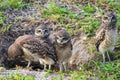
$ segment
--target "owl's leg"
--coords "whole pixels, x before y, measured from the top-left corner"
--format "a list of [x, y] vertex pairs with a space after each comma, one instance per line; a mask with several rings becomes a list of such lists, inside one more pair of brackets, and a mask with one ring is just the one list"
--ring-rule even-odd
[[49, 71], [51, 68], [51, 64], [49, 64]]
[[60, 72], [64, 71], [63, 70], [63, 66], [61, 62], [59, 65]]
[[28, 60], [27, 68], [30, 66], [31, 62], [32, 61]]
[[67, 70], [67, 66], [65, 62], [63, 62], [63, 66], [65, 71]]
[[103, 57], [103, 63], [107, 62], [105, 60], [105, 53], [102, 53]]
[[47, 65], [44, 63], [44, 70], [46, 70]]
[[109, 63], [111, 61], [108, 51], [107, 52], [107, 56], [109, 60]]

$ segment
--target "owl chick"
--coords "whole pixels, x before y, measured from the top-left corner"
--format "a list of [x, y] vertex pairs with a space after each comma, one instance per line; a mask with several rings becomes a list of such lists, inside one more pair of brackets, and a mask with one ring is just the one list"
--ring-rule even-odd
[[55, 41], [54, 46], [55, 44], [55, 50], [57, 57], [60, 71], [61, 71], [65, 70], [66, 72], [67, 68], [67, 64], [72, 54], [72, 50], [71, 37], [69, 33], [67, 32], [65, 32], [67, 31], [63, 29], [59, 31], [55, 34]]
[[9, 49], [8, 50], [8, 54], [9, 56], [14, 53], [10, 53], [10, 52], [15, 52], [14, 55], [12, 56], [16, 55], [15, 56], [17, 55], [18, 56], [17, 52], [18, 52], [20, 56], [20, 53], [24, 58], [24, 59], [28, 61], [28, 65], [27, 66], [28, 68], [31, 63], [31, 61], [39, 61], [41, 65], [42, 63], [44, 66], [44, 70], [46, 67], [46, 65], [49, 65], [49, 70], [51, 67], [51, 65], [55, 63], [56, 57], [54, 53], [53, 45], [52, 44], [50, 40], [49, 39], [49, 34], [50, 36], [49, 30], [46, 25], [42, 25], [38, 27], [35, 29], [35, 34], [34, 36], [30, 35], [21, 36], [16, 39], [15, 41], [10, 47], [11, 49], [11, 46], [18, 46], [13, 48], [16, 48], [12, 51]]
[[102, 23], [99, 29], [97, 30], [95, 38], [96, 39], [96, 43], [95, 44], [97, 49], [101, 54], [102, 52], [103, 59], [103, 63], [107, 62], [106, 61], [105, 59], [105, 55], [106, 53], [109, 60], [110, 62], [111, 60], [108, 52], [112, 52], [114, 50], [116, 42], [117, 42], [117, 26], [116, 28], [117, 17], [115, 13], [116, 12], [110, 11], [106, 13], [102, 16]]

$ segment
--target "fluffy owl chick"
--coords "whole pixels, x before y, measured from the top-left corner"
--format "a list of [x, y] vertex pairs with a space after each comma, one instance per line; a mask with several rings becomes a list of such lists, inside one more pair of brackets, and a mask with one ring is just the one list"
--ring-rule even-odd
[[110, 62], [111, 60], [108, 52], [112, 52], [114, 49], [115, 45], [117, 41], [117, 29], [116, 25], [117, 19], [115, 12], [110, 11], [110, 12], [105, 13], [102, 17], [102, 23], [100, 27], [97, 31], [96, 34], [96, 38], [95, 36], [96, 40], [96, 43], [95, 44], [97, 49], [101, 54], [102, 52], [103, 58], [103, 63], [105, 63], [106, 62], [105, 57], [105, 55], [106, 53], [109, 60]]
[[55, 44], [55, 50], [57, 57], [60, 70], [61, 71], [65, 70], [65, 72], [67, 68], [67, 64], [72, 54], [72, 50], [71, 37], [68, 32], [65, 32], [67, 31], [63, 29], [59, 31], [55, 34], [55, 41], [54, 46]]
[[53, 65], [56, 61], [56, 56], [55, 56], [53, 47], [49, 45], [49, 44], [44, 41], [41, 40], [43, 39], [35, 38], [32, 39], [30, 39], [23, 42], [21, 42], [21, 46], [24, 53], [25, 58], [28, 62], [29, 60], [28, 67], [31, 61], [39, 61], [41, 65], [42, 63], [44, 65], [44, 69], [46, 69], [46, 65], [49, 65], [49, 69], [51, 69], [51, 65]]
[[[48, 64], [53, 64], [54, 63], [54, 59], [52, 59], [53, 57], [51, 57], [51, 55], [56, 56], [54, 55], [54, 49], [52, 49], [53, 47], [52, 46], [54, 45], [50, 42], [50, 40], [49, 40], [49, 35], [50, 33], [49, 33], [49, 30], [46, 25], [41, 25], [39, 26], [35, 29], [35, 35], [24, 35], [24, 36], [20, 36], [20, 37], [19, 36], [11, 46], [9, 47], [9, 49], [8, 49], [8, 56], [13, 58], [13, 57], [18, 57], [19, 55], [22, 56], [23, 58], [28, 61], [28, 64], [27, 67], [29, 67], [30, 64], [31, 63], [31, 61], [40, 61], [41, 62], [41, 64], [43, 63], [45, 65], [46, 63]], [[41, 57], [40, 58], [38, 56], [42, 55], [43, 53], [45, 53], [45, 55], [42, 56], [46, 56], [44, 58], [42, 58]], [[44, 52], [41, 53], [42, 50], [41, 49], [43, 49]], [[47, 63], [48, 61], [51, 61], [51, 63], [49, 62], [49, 63]], [[49, 57], [51, 60], [48, 60]], [[50, 52], [47, 52], [49, 50]], [[39, 52], [36, 52], [36, 51], [39, 51]], [[50, 54], [50, 57], [48, 56]], [[47, 47], [45, 45], [47, 45]], [[47, 56], [46, 54], [48, 54]], [[48, 61], [46, 61], [47, 59]], [[46, 60], [43, 59], [46, 59]], [[42, 48], [42, 47], [44, 47]], [[35, 51], [35, 50], [37, 50]], [[41, 54], [39, 55], [39, 54]], [[40, 48], [40, 49], [39, 49]], [[46, 48], [46, 49], [45, 48]], [[33, 51], [32, 51], [33, 50]], [[45, 51], [44, 50], [45, 50]], [[53, 52], [52, 51], [53, 51]], [[46, 52], [46, 53], [45, 53]], [[46, 61], [46, 62], [45, 61]]]
[[56, 62], [56, 58], [53, 46], [49, 38], [49, 30], [46, 25], [44, 25], [37, 27], [35, 30], [35, 36], [33, 38], [22, 41], [20, 43], [22, 49], [26, 60], [29, 61], [28, 66], [30, 65], [31, 61], [39, 61], [41, 65], [42, 64], [44, 65], [44, 69], [46, 69], [46, 65], [49, 65], [49, 69], [52, 67], [50, 66]]

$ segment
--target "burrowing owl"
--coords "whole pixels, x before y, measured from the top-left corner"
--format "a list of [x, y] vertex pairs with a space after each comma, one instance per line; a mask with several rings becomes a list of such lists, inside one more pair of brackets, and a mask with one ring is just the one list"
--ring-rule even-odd
[[[33, 61], [39, 61], [41, 65], [42, 64], [44, 65], [44, 69], [46, 69], [46, 65], [49, 65], [49, 70], [51, 67], [51, 65], [55, 63], [56, 59], [56, 57], [54, 51], [53, 46], [50, 40], [49, 39], [49, 34], [50, 36], [49, 30], [46, 25], [42, 25], [38, 27], [35, 29], [35, 36], [27, 35], [18, 37], [15, 41], [14, 44], [10, 45], [13, 46], [13, 45], [17, 46], [16, 48], [20, 47], [18, 48], [20, 49], [15, 49], [13, 52], [15, 51], [18, 51], [19, 54], [16, 53], [18, 52], [16, 52], [14, 54], [13, 56], [17, 54], [18, 56], [20, 54], [25, 58], [26, 61], [27, 59], [28, 63], [28, 65], [27, 66], [28, 68], [32, 60]], [[8, 49], [8, 55], [9, 55], [13, 54], [13, 53], [9, 53], [13, 51], [9, 50], [11, 49]], [[22, 52], [24, 53], [21, 53]]]
[[110, 11], [106, 13], [102, 16], [102, 23], [100, 27], [97, 31], [96, 34], [96, 38], [95, 36], [96, 40], [96, 45], [95, 43], [96, 47], [101, 54], [102, 52], [103, 58], [103, 62], [105, 63], [106, 62], [105, 59], [105, 55], [106, 53], [109, 60], [110, 62], [111, 60], [108, 52], [110, 52], [114, 50], [115, 45], [117, 41], [117, 29], [116, 25], [117, 19], [115, 12]]
[[67, 68], [67, 64], [72, 54], [72, 49], [71, 38], [68, 32], [65, 32], [67, 31], [63, 29], [59, 31], [55, 34], [55, 45], [54, 43], [55, 47], [55, 50], [57, 57], [60, 70], [61, 71], [65, 70], [65, 72]]

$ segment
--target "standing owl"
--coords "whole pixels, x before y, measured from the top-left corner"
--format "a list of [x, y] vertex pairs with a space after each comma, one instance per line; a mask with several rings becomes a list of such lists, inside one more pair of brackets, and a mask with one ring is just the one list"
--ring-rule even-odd
[[116, 26], [117, 21], [117, 17], [115, 13], [116, 12], [110, 11], [106, 13], [102, 16], [102, 23], [99, 29], [97, 30], [95, 38], [96, 39], [96, 43], [95, 44], [97, 49], [101, 54], [102, 52], [103, 59], [103, 63], [107, 62], [106, 61], [105, 59], [105, 55], [106, 53], [109, 60], [110, 62], [111, 60], [109, 54], [109, 52], [112, 52], [114, 50], [116, 42], [117, 42], [117, 38], [118, 34], [117, 36], [117, 30], [118, 30]]
[[[27, 67], [29, 67], [29, 66], [32, 60], [33, 61], [39, 61], [41, 65], [42, 64], [44, 65], [44, 69], [46, 69], [46, 65], [49, 65], [49, 70], [51, 67], [51, 65], [55, 63], [56, 59], [55, 53], [54, 50], [53, 45], [50, 40], [49, 37], [50, 34], [49, 31], [48, 27], [46, 25], [42, 25], [38, 27], [35, 30], [35, 34], [34, 36], [30, 35], [21, 36], [16, 39], [15, 41], [9, 48], [11, 48], [11, 46], [18, 46], [13, 48], [16, 48], [12, 51], [9, 49], [8, 50], [8, 54], [11, 58], [11, 56], [16, 56], [21, 55], [25, 58], [24, 59], [28, 61], [28, 63]], [[16, 52], [14, 54], [10, 52]], [[18, 50], [18, 54], [17, 52]]]
[[65, 72], [67, 68], [67, 64], [72, 54], [72, 48], [71, 37], [69, 33], [67, 32], [65, 32], [67, 31], [63, 29], [59, 31], [55, 34], [55, 41], [54, 46], [55, 44], [55, 50], [57, 57], [60, 70], [61, 71], [65, 70]]

